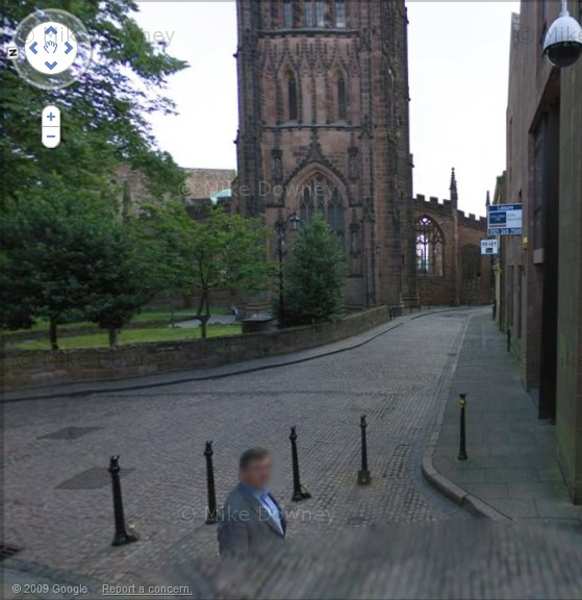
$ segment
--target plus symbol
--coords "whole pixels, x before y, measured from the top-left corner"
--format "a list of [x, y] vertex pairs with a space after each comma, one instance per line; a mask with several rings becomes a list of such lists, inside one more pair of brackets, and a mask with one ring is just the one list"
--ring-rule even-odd
[[52, 122], [53, 119], [57, 117], [52, 113], [52, 112], [47, 115], [47, 118]]

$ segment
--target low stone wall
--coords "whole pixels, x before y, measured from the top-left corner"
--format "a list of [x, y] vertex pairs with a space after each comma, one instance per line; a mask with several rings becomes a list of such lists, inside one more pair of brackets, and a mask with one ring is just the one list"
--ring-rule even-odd
[[351, 315], [339, 321], [264, 333], [176, 342], [147, 343], [122, 346], [116, 349], [103, 348], [55, 351], [27, 351], [5, 350], [0, 356], [3, 391], [12, 391], [44, 385], [84, 381], [94, 381], [154, 374], [158, 373], [212, 367], [303, 350], [327, 344], [362, 333], [389, 320], [389, 310], [386, 305]]

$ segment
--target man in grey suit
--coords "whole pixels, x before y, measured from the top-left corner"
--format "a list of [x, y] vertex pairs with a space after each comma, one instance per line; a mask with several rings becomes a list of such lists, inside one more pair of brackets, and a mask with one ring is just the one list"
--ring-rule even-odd
[[278, 503], [268, 490], [272, 468], [272, 460], [269, 452], [262, 448], [252, 448], [242, 453], [239, 463], [239, 483], [226, 499], [221, 516], [218, 532], [219, 551], [222, 556], [234, 556], [243, 557], [257, 554], [262, 550], [282, 543], [285, 539], [286, 529], [285, 517]]

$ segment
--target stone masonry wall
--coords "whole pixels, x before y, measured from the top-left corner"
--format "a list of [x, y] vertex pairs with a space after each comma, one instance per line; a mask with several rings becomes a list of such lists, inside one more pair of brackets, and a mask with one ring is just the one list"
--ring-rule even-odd
[[560, 174], [560, 249], [558, 331], [558, 363], [556, 424], [560, 462], [573, 500], [577, 503], [582, 503], [582, 168], [582, 145], [580, 139], [582, 123], [582, 61], [562, 73], [561, 145], [560, 150], [561, 163]]
[[[428, 217], [434, 221], [441, 231], [444, 239], [444, 272], [443, 276], [417, 275], [417, 289], [421, 305], [454, 305], [458, 298], [461, 304], [489, 304], [493, 297], [493, 283], [491, 273], [491, 260], [486, 257], [480, 257], [479, 276], [468, 281], [463, 275], [462, 251], [468, 246], [472, 246], [474, 251], [478, 248], [480, 253], [480, 241], [487, 236], [486, 219], [472, 214], [467, 215], [454, 207], [450, 200], [440, 200], [434, 197], [427, 199], [422, 195], [418, 195], [413, 199], [415, 222], [424, 217]], [[456, 285], [461, 286], [457, 294]], [[454, 210], [457, 214], [457, 219], [454, 218]]]
[[362, 333], [389, 320], [389, 310], [386, 305], [348, 316], [340, 321], [287, 329], [283, 331], [179, 342], [150, 343], [122, 346], [116, 349], [103, 348], [57, 351], [7, 351], [1, 355], [2, 391], [11, 391], [51, 384], [102, 380], [140, 376], [174, 371], [216, 367], [252, 359], [263, 358], [311, 348], [327, 344]]

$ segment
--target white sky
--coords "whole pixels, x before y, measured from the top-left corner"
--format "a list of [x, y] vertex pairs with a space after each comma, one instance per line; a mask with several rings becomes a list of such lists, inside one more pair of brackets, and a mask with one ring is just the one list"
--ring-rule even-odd
[[[467, 212], [483, 214], [486, 189], [494, 190], [495, 177], [503, 171], [505, 163], [505, 114], [507, 95], [510, 19], [511, 12], [519, 12], [519, 2], [507, 0], [478, 2], [409, 0], [409, 59], [411, 98], [411, 149], [414, 155], [414, 192], [447, 199], [451, 167], [456, 166], [459, 186], [460, 207]], [[190, 68], [171, 78], [167, 93], [176, 103], [180, 115], [173, 117], [156, 115], [151, 120], [161, 148], [170, 152], [180, 166], [206, 168], [236, 168], [235, 140], [237, 127], [237, 89], [234, 53], [236, 49], [236, 8], [233, 0], [167, 2], [169, 1], [140, 1], [139, 23], [150, 37], [167, 41], [169, 53], [190, 62]]]

